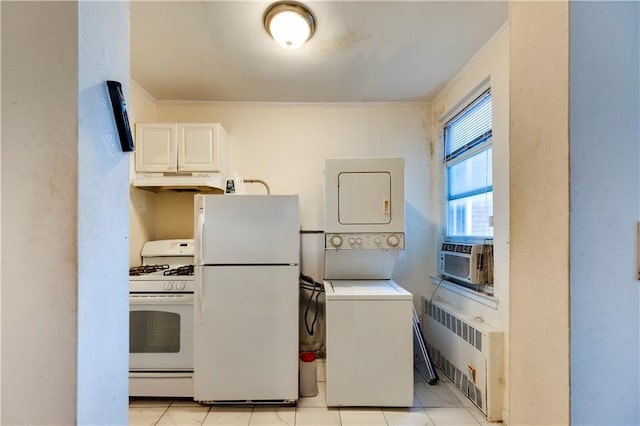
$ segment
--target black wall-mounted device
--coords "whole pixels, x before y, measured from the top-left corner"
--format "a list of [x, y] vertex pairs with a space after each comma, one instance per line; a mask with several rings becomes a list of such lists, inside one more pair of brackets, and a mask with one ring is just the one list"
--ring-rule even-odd
[[134, 145], [130, 128], [122, 87], [121, 83], [116, 81], [106, 81], [111, 101], [118, 132], [123, 152], [127, 152], [134, 151]]

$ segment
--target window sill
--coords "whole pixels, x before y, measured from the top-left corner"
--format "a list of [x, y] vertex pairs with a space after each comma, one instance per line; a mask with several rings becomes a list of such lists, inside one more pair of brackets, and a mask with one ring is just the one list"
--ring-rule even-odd
[[475, 301], [486, 306], [497, 310], [498, 306], [498, 299], [492, 296], [484, 294], [443, 279], [440, 277], [431, 276], [432, 285], [439, 286], [459, 295]]

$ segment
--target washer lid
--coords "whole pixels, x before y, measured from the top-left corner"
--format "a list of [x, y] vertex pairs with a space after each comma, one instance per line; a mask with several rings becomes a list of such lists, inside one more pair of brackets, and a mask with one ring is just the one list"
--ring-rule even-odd
[[391, 280], [329, 280], [325, 282], [325, 292], [327, 300], [413, 300], [412, 294]]

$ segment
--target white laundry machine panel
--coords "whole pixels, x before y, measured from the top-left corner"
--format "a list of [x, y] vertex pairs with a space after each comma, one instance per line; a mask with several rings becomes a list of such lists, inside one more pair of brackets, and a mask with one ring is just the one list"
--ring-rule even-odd
[[325, 238], [325, 264], [324, 279], [390, 279], [399, 251], [404, 249], [404, 233], [326, 233]]
[[327, 346], [326, 367], [327, 406], [379, 406], [412, 407], [414, 398], [413, 379], [413, 301], [410, 293], [391, 280], [329, 280], [324, 282], [326, 299], [326, 342]]
[[392, 232], [400, 233], [404, 232], [404, 158], [351, 158], [349, 159], [327, 159], [325, 165], [325, 232], [330, 233], [349, 232], [353, 233]]

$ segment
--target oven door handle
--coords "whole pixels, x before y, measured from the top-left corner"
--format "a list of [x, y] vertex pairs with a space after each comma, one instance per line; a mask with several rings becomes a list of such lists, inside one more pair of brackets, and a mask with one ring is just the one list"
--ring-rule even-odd
[[172, 304], [193, 304], [194, 300], [193, 294], [182, 294], [178, 295], [129, 295], [130, 304], [141, 305], [156, 305], [161, 304], [165, 305]]

